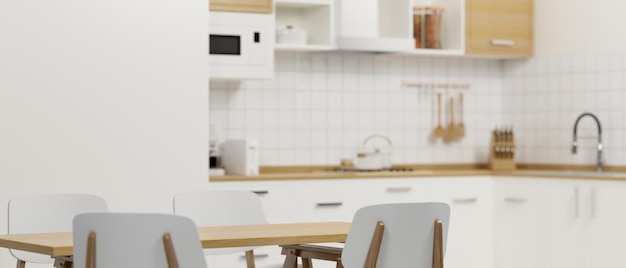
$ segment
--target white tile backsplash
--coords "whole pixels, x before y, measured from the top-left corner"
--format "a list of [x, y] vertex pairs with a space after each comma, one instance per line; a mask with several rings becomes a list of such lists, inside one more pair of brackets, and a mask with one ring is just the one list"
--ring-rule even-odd
[[[389, 136], [393, 142], [393, 160], [395, 164], [474, 163], [486, 163], [491, 128], [504, 122], [501, 115], [503, 103], [516, 102], [525, 93], [526, 88], [511, 82], [517, 95], [502, 92], [506, 80], [511, 78], [526, 84], [530, 78], [524, 73], [529, 71], [526, 63], [519, 61], [504, 62], [488, 59], [435, 58], [408, 56], [396, 56], [362, 53], [302, 53], [280, 52], [276, 54], [275, 76], [274, 80], [231, 82], [212, 81], [210, 87], [210, 119], [222, 126], [223, 139], [234, 138], [254, 138], [259, 140], [261, 151], [261, 165], [338, 165], [341, 158], [353, 156], [365, 138], [375, 133]], [[468, 83], [472, 87], [464, 92], [464, 110], [463, 117], [467, 135], [462, 140], [449, 143], [432, 139], [432, 131], [436, 124], [436, 92], [442, 92], [442, 126], [447, 126], [450, 96], [458, 101], [459, 89], [451, 91], [401, 87], [403, 82], [440, 83]], [[526, 111], [522, 105], [513, 105], [510, 118], [519, 119], [517, 114]], [[564, 64], [556, 58], [555, 69], [559, 70]], [[556, 95], [544, 101], [550, 103], [559, 101]], [[456, 110], [455, 117], [458, 121], [460, 114]]]
[[502, 96], [504, 103], [502, 110], [506, 121], [515, 125], [519, 149], [518, 162], [525, 163], [552, 164], [581, 164], [592, 165], [596, 163], [597, 129], [591, 118], [583, 118], [579, 125], [579, 152], [575, 155], [571, 155], [572, 129], [576, 118], [584, 112], [591, 112], [598, 116], [603, 128], [604, 158], [607, 165], [626, 165], [626, 125], [625, 121], [626, 104], [626, 64], [626, 53], [614, 53], [582, 54], [544, 57], [537, 57], [530, 59], [509, 61], [504, 64]]

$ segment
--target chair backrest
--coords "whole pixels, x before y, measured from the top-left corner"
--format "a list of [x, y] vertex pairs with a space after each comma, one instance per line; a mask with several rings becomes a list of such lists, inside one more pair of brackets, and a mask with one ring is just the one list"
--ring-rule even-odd
[[[62, 232], [72, 232], [72, 221], [75, 216], [81, 213], [90, 212], [105, 212], [109, 210], [104, 199], [98, 196], [83, 194], [40, 194], [19, 197], [11, 199], [8, 204], [8, 234], [33, 233]], [[46, 255], [39, 254], [16, 250], [10, 250], [11, 254], [16, 258], [27, 262], [40, 263], [52, 263], [53, 259]]]
[[74, 268], [82, 268], [86, 267], [88, 237], [92, 230], [95, 234], [95, 267], [104, 268], [110, 267], [127, 268], [143, 267], [160, 268], [169, 267], [163, 239], [164, 234], [169, 233], [179, 267], [185, 268], [190, 267], [196, 268], [207, 267], [197, 229], [192, 220], [186, 217], [170, 214], [130, 213], [87, 213], [75, 216], [73, 224], [74, 262]]
[[445, 251], [450, 213], [449, 205], [442, 203], [404, 203], [402, 204], [386, 204], [369, 206], [359, 209], [356, 213], [349, 232], [343, 251], [341, 259], [344, 267], [364, 267], [370, 244], [378, 221], [384, 222], [384, 231], [376, 267], [413, 268], [432, 268], [435, 220], [440, 219], [443, 225], [443, 250]]
[[[197, 191], [180, 193], [174, 196], [173, 205], [175, 214], [186, 216], [194, 220], [197, 226], [219, 226], [268, 224], [260, 200], [257, 195], [249, 191], [227, 190], [206, 190], [204, 191]], [[205, 254], [211, 255], [235, 253], [247, 251], [255, 247], [243, 247], [241, 248], [232, 248], [206, 249]]]

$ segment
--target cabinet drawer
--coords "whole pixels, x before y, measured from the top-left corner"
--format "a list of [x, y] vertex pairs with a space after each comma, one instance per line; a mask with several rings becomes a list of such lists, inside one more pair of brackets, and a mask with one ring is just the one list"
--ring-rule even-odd
[[[255, 267], [262, 268], [271, 268], [282, 267], [284, 261], [284, 257], [281, 253], [280, 247], [276, 246], [268, 246], [266, 247], [261, 247], [254, 249], [255, 261]], [[208, 267], [225, 268], [246, 268], [246, 263], [245, 252], [240, 253], [222, 255], [211, 255], [207, 257]]]
[[278, 223], [293, 222], [297, 221], [297, 217], [295, 217], [294, 212], [298, 210], [298, 205], [294, 201], [294, 195], [292, 186], [284, 183], [280, 184], [274, 184], [266, 182], [249, 182], [241, 183], [230, 182], [226, 183], [210, 183], [212, 189], [219, 190], [233, 190], [250, 191], [256, 193], [260, 200], [267, 218], [270, 223]]
[[300, 199], [300, 214], [302, 219], [308, 221], [351, 221], [355, 211], [361, 204], [359, 196], [361, 196], [359, 187], [349, 182], [343, 182], [317, 181], [304, 183], [301, 186], [303, 190], [302, 195], [298, 197]]

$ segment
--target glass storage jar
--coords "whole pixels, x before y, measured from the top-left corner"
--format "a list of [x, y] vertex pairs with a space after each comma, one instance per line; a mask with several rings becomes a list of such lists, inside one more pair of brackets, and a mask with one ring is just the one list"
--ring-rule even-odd
[[443, 7], [435, 6], [415, 6], [413, 9], [413, 36], [415, 40], [415, 48], [420, 48], [439, 49], [443, 48], [442, 41], [442, 17], [444, 9]]

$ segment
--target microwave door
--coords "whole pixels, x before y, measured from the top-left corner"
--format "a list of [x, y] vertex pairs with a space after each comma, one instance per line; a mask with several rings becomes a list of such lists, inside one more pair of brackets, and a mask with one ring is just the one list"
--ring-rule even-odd
[[228, 65], [238, 65], [245, 64], [247, 61], [249, 51], [246, 45], [253, 40], [245, 33], [248, 32], [244, 27], [213, 26], [209, 38], [209, 46], [210, 62], [215, 64]]

